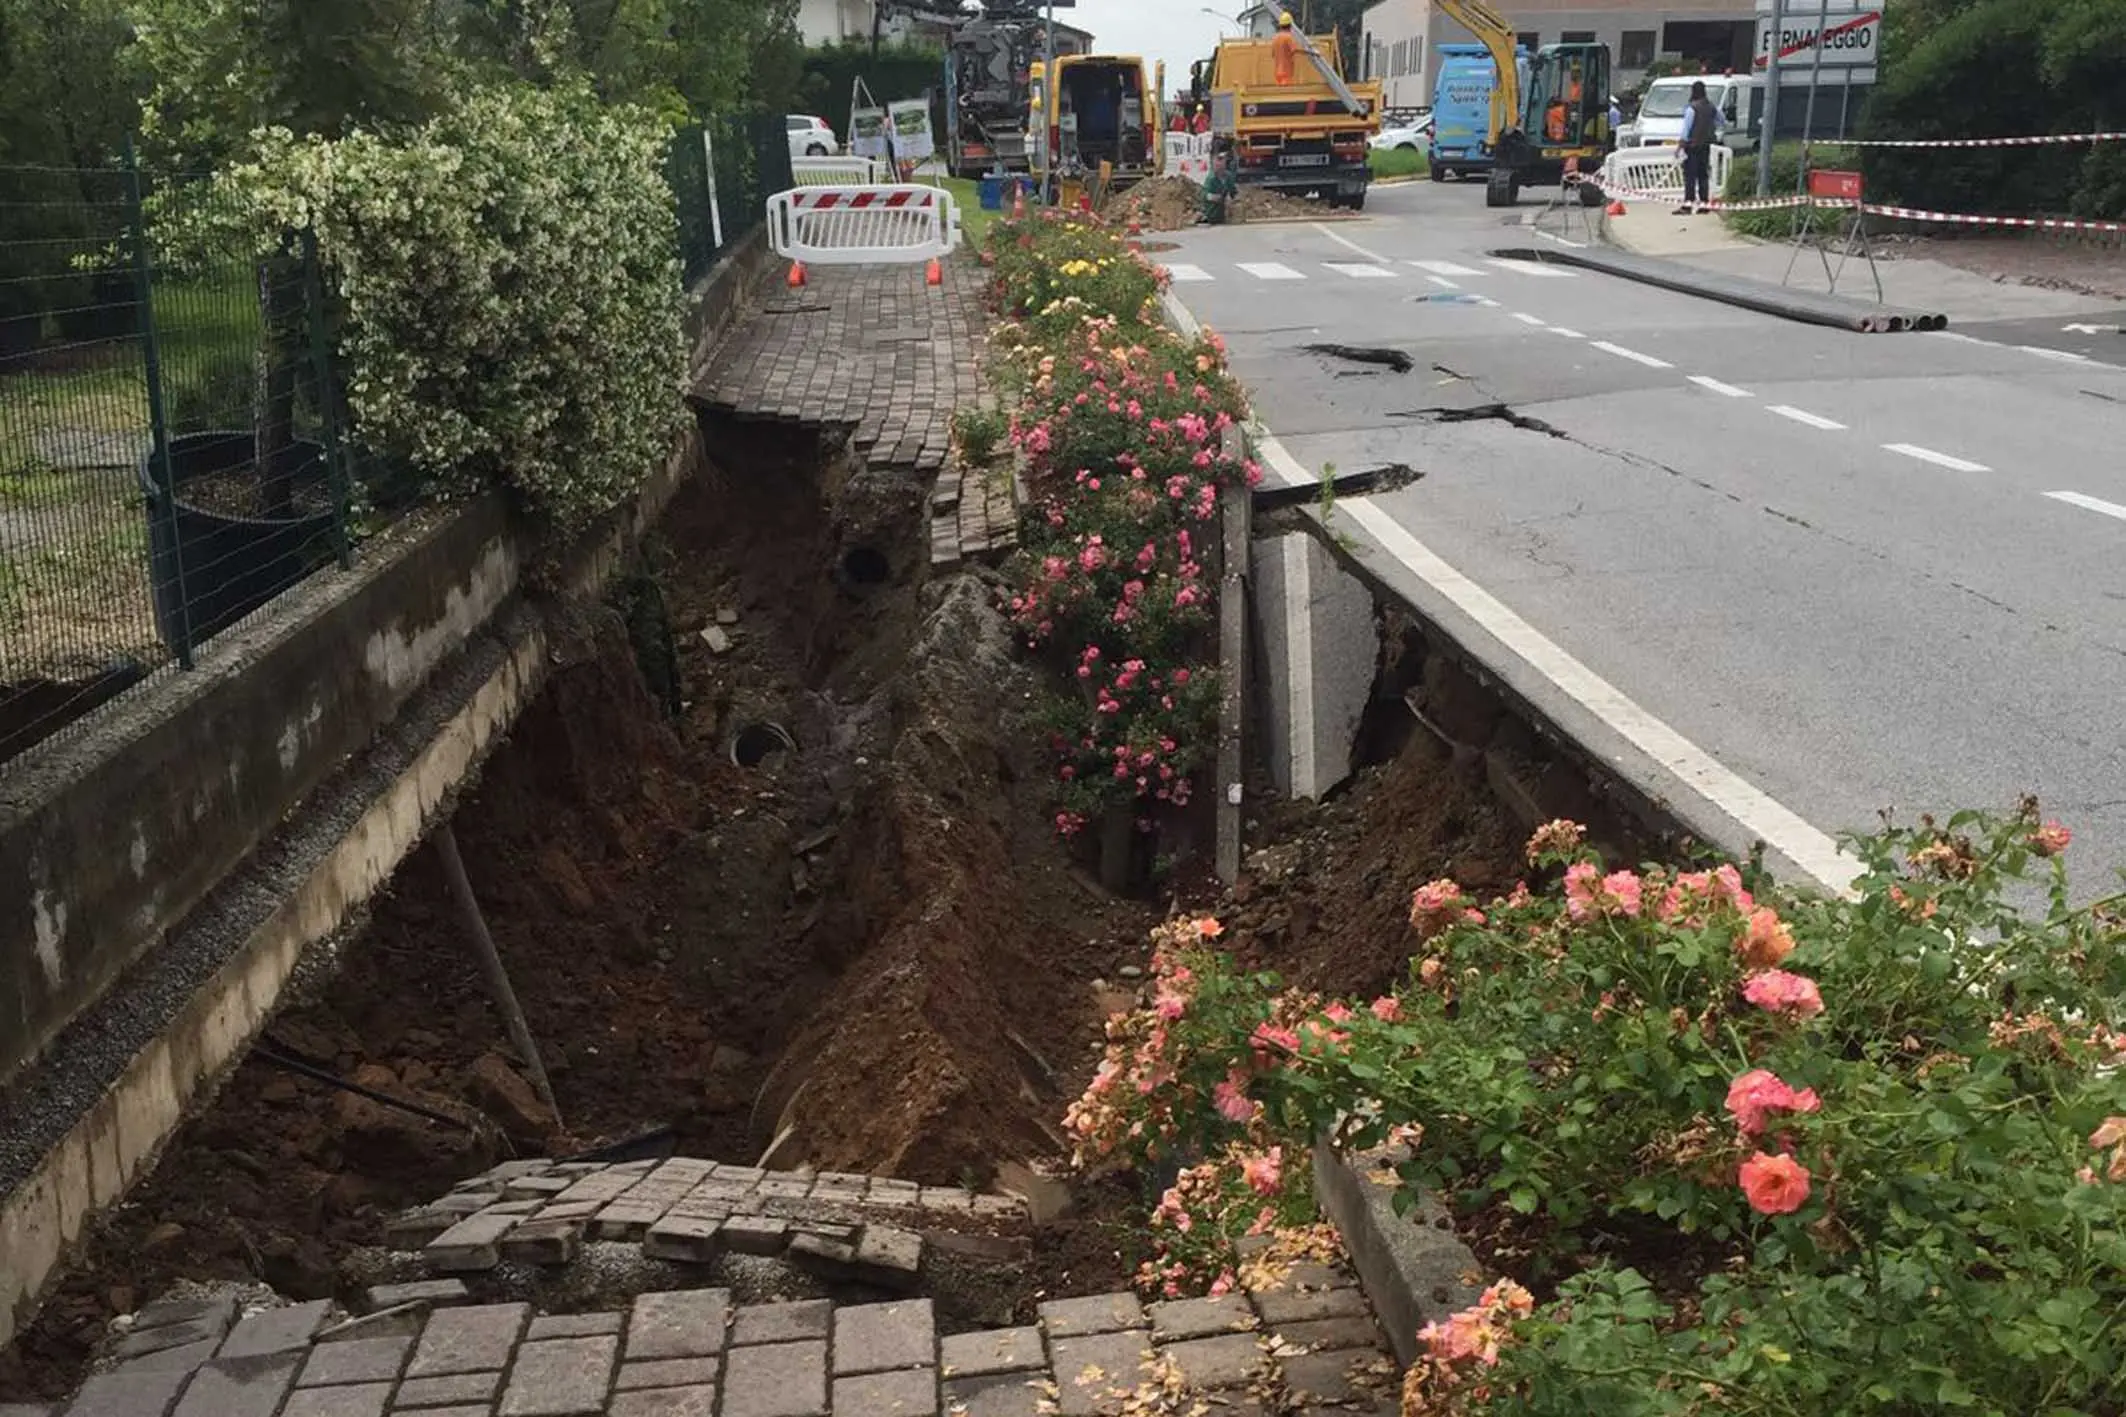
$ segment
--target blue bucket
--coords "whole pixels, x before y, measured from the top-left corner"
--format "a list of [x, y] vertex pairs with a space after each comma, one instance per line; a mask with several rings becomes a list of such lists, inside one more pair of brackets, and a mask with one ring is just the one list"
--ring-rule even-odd
[[1003, 203], [1003, 189], [1006, 179], [1001, 177], [985, 177], [978, 179], [978, 201], [980, 209], [988, 211], [1001, 210]]

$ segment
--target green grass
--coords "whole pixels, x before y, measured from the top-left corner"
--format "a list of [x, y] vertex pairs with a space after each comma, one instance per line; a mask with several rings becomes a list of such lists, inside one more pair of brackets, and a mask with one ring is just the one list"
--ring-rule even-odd
[[1394, 148], [1370, 150], [1368, 160], [1374, 177], [1378, 179], [1416, 177], [1426, 176], [1429, 170], [1427, 155], [1420, 151]]
[[980, 207], [978, 185], [974, 179], [947, 177], [941, 180], [946, 189], [952, 193], [960, 208], [962, 228], [966, 246], [978, 252], [986, 242], [988, 230], [1001, 213], [984, 210]]
[[[1728, 213], [1723, 217], [1729, 227], [1740, 234], [1762, 240], [1790, 241], [1800, 227], [1804, 214], [1799, 208], [1780, 208], [1761, 211]], [[1772, 150], [1770, 194], [1775, 197], [1793, 196], [1800, 187], [1802, 144], [1794, 141], [1776, 143]], [[1758, 155], [1749, 154], [1737, 156], [1723, 196], [1730, 201], [1745, 201], [1757, 198]], [[1848, 170], [1859, 165], [1859, 150], [1823, 143], [1814, 144], [1813, 160], [1818, 168]], [[1834, 212], [1818, 214], [1814, 225], [1816, 231], [1842, 231], [1842, 217]]]

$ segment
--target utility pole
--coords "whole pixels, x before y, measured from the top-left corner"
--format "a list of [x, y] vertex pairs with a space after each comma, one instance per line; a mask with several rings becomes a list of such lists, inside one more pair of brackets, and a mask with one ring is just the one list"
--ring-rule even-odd
[[1813, 47], [1814, 52], [1810, 76], [1803, 142], [1804, 166], [1809, 147], [1813, 139], [1813, 120], [1823, 64], [1824, 46], [1824, 33], [1827, 26], [1828, 0], [1819, 0], [1819, 11]]
[[[1060, 111], [1060, 98], [1056, 91], [1056, 57], [1054, 0], [1047, 0], [1044, 33], [1046, 54], [1041, 92], [1041, 112], [1036, 120], [1040, 131], [1034, 140], [1038, 143], [1046, 143], [1050, 111]], [[1057, 153], [1049, 152], [1047, 160], [1047, 169], [1052, 176], [1056, 172]], [[1056, 190], [1060, 196], [1060, 185]]]
[[1759, 139], [1757, 194], [1760, 198], [1770, 195], [1772, 154], [1777, 132], [1780, 57], [1785, 13], [1784, 0], [1772, 0], [1770, 31], [1766, 59], [1766, 89], [1763, 126]]

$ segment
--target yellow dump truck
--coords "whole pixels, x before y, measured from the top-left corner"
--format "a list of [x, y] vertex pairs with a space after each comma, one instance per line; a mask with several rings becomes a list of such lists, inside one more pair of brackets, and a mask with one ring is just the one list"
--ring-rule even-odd
[[1228, 39], [1218, 43], [1210, 77], [1212, 133], [1230, 147], [1236, 183], [1319, 197], [1333, 205], [1362, 209], [1371, 177], [1367, 141], [1379, 131], [1382, 87], [1378, 81], [1350, 83], [1343, 78], [1335, 35], [1296, 36], [1299, 46], [1289, 83], [1278, 83], [1273, 38]]
[[1044, 62], [1032, 64], [1029, 81], [1029, 128], [1031, 165], [1036, 184], [1053, 199], [1061, 198], [1066, 188], [1085, 189], [1106, 173], [1107, 191], [1118, 191], [1164, 169], [1160, 96], [1165, 82], [1163, 62], [1148, 76], [1143, 60], [1135, 56], [1093, 55], [1058, 55], [1052, 84]]

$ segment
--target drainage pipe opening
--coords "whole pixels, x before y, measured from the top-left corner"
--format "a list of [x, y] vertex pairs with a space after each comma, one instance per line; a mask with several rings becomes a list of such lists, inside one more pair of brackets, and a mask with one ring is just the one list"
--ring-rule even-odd
[[735, 766], [748, 769], [774, 765], [771, 760], [796, 752], [796, 742], [787, 729], [773, 722], [759, 722], [743, 726], [732, 738], [728, 755]]
[[847, 550], [841, 561], [841, 569], [845, 580], [852, 588], [865, 589], [885, 584], [891, 579], [892, 570], [890, 562], [886, 555], [875, 547], [860, 545]]

